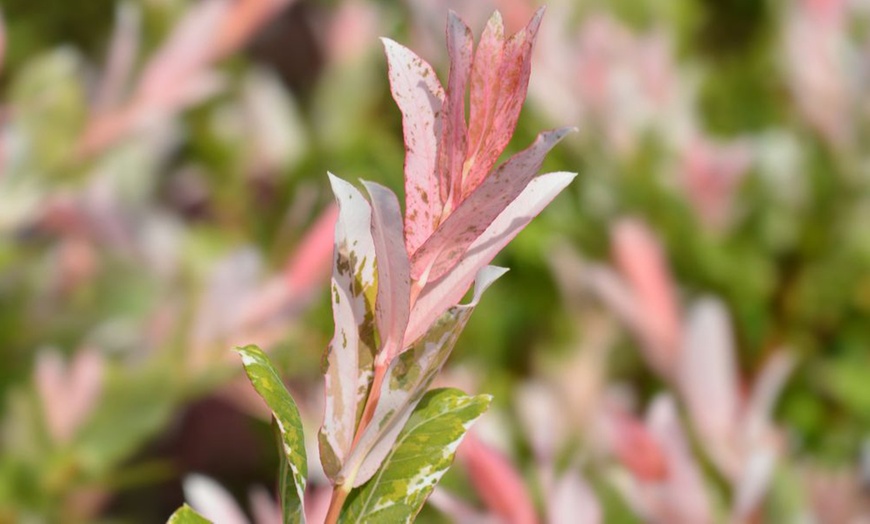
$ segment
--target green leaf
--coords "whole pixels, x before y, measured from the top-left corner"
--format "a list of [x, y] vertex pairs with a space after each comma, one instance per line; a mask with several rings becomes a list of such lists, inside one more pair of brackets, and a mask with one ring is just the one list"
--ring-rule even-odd
[[166, 524], [210, 524], [212, 522], [203, 517], [186, 504], [185, 504], [172, 514]]
[[280, 470], [280, 490], [284, 523], [304, 523], [303, 504], [307, 473], [307, 458], [305, 449], [302, 423], [298, 408], [282, 382], [277, 371], [268, 358], [258, 347], [250, 345], [238, 349], [248, 376], [258, 394], [262, 397], [272, 411], [280, 436], [280, 441], [283, 453]]
[[340, 519], [341, 523], [378, 522], [412, 522], [432, 490], [453, 462], [455, 451], [470, 426], [489, 406], [491, 399], [489, 395], [469, 396], [456, 389], [445, 388], [429, 391], [418, 404], [377, 473], [366, 483], [350, 492]]

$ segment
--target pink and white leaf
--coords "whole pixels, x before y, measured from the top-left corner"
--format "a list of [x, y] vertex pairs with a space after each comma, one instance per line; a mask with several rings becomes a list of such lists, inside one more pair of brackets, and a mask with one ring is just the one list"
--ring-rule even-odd
[[432, 67], [410, 50], [389, 39], [383, 39], [389, 66], [389, 76], [392, 95], [403, 116], [403, 130], [406, 153], [404, 170], [406, 199], [405, 226], [407, 253], [413, 253], [437, 227], [443, 205], [437, 170], [438, 151], [442, 125], [440, 115], [445, 98], [445, 94]]
[[744, 461], [742, 469], [734, 484], [734, 490], [732, 514], [732, 522], [747, 522], [762, 502], [770, 486], [775, 470], [778, 452], [773, 446], [759, 446], [752, 450]]
[[709, 523], [713, 521], [710, 503], [699, 464], [696, 462], [682, 426], [674, 400], [668, 396], [658, 396], [653, 402], [649, 409], [647, 424], [661, 444], [667, 458], [668, 472], [665, 488], [657, 493], [661, 498], [660, 502], [666, 510], [660, 517], [661, 522], [690, 523]]
[[716, 464], [728, 475], [734, 475], [739, 468], [734, 453], [733, 442], [739, 431], [740, 398], [734, 342], [732, 336], [729, 316], [723, 303], [711, 298], [704, 298], [690, 308], [683, 342], [681, 364], [678, 377], [679, 389], [693, 424]]
[[327, 351], [326, 392], [323, 424], [319, 436], [321, 459], [327, 476], [334, 480], [348, 457], [373, 374], [372, 368], [375, 351], [373, 319], [377, 289], [376, 258], [374, 242], [371, 232], [372, 214], [370, 205], [359, 191], [350, 184], [330, 174], [330, 179], [339, 207], [339, 216], [336, 224], [333, 275], [331, 292], [335, 325], [335, 334]]
[[603, 522], [603, 515], [601, 506], [594, 492], [578, 471], [572, 469], [563, 475], [556, 483], [552, 491], [546, 494], [547, 506], [547, 524], [598, 524]]
[[462, 330], [485, 290], [507, 270], [503, 268], [488, 266], [478, 272], [474, 294], [470, 303], [452, 307], [433, 324], [426, 334], [391, 362], [380, 390], [379, 399], [370, 422], [363, 431], [339, 475], [340, 478], [348, 478], [350, 471], [357, 471], [353, 487], [363, 484], [376, 472], [391, 449], [398, 435], [417, 404], [445, 363]]
[[229, 524], [249, 524], [249, 521], [231, 494], [222, 487], [215, 481], [203, 475], [193, 474], [185, 478], [183, 485], [186, 499], [197, 512], [211, 521]]
[[125, 2], [118, 6], [109, 46], [107, 60], [104, 73], [100, 81], [95, 98], [94, 106], [97, 111], [103, 111], [117, 106], [120, 102], [131, 78], [139, 48], [140, 42], [141, 12], [136, 4]]
[[542, 133], [530, 147], [512, 157], [489, 176], [454, 210], [415, 253], [412, 258], [412, 277], [426, 281], [436, 280], [449, 271], [459, 260], [468, 248], [513, 201], [517, 199], [529, 183], [537, 174], [547, 153], [572, 129], [565, 128]]
[[363, 182], [371, 198], [372, 216], [371, 230], [376, 254], [378, 281], [376, 305], [376, 318], [381, 344], [377, 356], [377, 361], [385, 365], [403, 350], [404, 333], [409, 319], [411, 284], [409, 259], [406, 251], [403, 237], [402, 216], [398, 200], [393, 192], [381, 185], [369, 182]]
[[535, 177], [526, 187], [471, 244], [451, 271], [436, 281], [431, 281], [426, 285], [418, 298], [412, 311], [405, 337], [406, 346], [424, 334], [428, 326], [444, 312], [463, 297], [480, 269], [486, 265], [536, 216], [574, 179], [576, 173], [556, 172]]
[[137, 97], [148, 100], [162, 100], [173, 95], [169, 94], [188, 82], [197, 73], [204, 70], [208, 64], [214, 39], [224, 18], [231, 7], [230, 3], [213, 0], [209, 0], [195, 4], [177, 25], [168, 39], [158, 50], [149, 62], [144, 71], [137, 92]]
[[747, 439], [751, 442], [757, 442], [764, 439], [773, 426], [772, 418], [775, 405], [784, 386], [795, 365], [795, 358], [785, 350], [778, 350], [767, 360], [756, 379], [749, 398], [743, 412], [743, 426]]

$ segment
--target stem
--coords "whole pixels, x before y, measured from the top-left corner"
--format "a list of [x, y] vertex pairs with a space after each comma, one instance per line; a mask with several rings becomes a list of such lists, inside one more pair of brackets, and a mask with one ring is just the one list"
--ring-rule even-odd
[[386, 364], [375, 363], [374, 373], [371, 390], [366, 402], [351, 448], [354, 449], [364, 431], [373, 418], [374, 412], [378, 402], [380, 393], [380, 389], [388, 367]]
[[324, 524], [337, 524], [342, 507], [349, 494], [351, 482], [337, 485], [333, 488], [332, 496], [330, 501], [330, 505], [325, 519]]

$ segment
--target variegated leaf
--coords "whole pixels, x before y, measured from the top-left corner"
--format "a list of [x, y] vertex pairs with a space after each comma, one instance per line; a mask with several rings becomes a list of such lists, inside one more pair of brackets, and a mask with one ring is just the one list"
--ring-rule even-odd
[[468, 248], [465, 254], [456, 266], [439, 280], [429, 283], [420, 294], [412, 311], [405, 337], [405, 347], [424, 334], [429, 325], [451, 306], [459, 301], [466, 292], [480, 269], [490, 262], [501, 249], [506, 245], [568, 185], [577, 174], [559, 172], [542, 175], [533, 179], [523, 191]]
[[185, 504], [173, 513], [168, 520], [166, 524], [211, 524], [211, 522], [200, 515], [189, 506]]
[[443, 206], [436, 168], [441, 131], [441, 113], [445, 95], [442, 87], [432, 67], [412, 51], [389, 39], [382, 39], [387, 55], [392, 96], [402, 112], [404, 141], [406, 152], [404, 169], [406, 201], [405, 220], [406, 224], [405, 233], [407, 251], [412, 254], [435, 229]]
[[380, 396], [371, 421], [363, 432], [339, 476], [343, 479], [353, 478], [353, 487], [359, 486], [373, 476], [392, 447], [398, 435], [414, 408], [446, 361], [464, 326], [485, 290], [507, 270], [503, 268], [488, 266], [479, 272], [472, 301], [468, 304], [455, 306], [449, 309], [419, 341], [391, 362], [380, 390]]
[[304, 496], [307, 474], [307, 460], [302, 423], [298, 408], [284, 385], [277, 371], [268, 358], [258, 347], [251, 345], [238, 349], [247, 374], [256, 391], [263, 399], [271, 410], [279, 432], [282, 454], [279, 481], [284, 523], [304, 523]]
[[531, 71], [531, 53], [545, 8], [539, 8], [527, 26], [505, 42], [501, 17], [496, 13], [488, 24], [476, 53], [471, 77], [469, 131], [468, 171], [464, 185], [464, 196], [469, 194], [485, 179], [512, 136], [525, 100]]
[[366, 483], [351, 492], [340, 519], [341, 523], [382, 522], [412, 522], [434, 487], [453, 462], [455, 451], [471, 424], [488, 408], [491, 398], [487, 395], [469, 396], [455, 389], [439, 389], [428, 392], [416, 406], [388, 453], [376, 475]]
[[410, 303], [410, 265], [403, 238], [402, 216], [398, 201], [394, 193], [382, 185], [369, 182], [362, 182], [371, 197], [372, 213], [372, 235], [376, 252], [378, 284], [376, 307], [376, 317], [380, 342], [377, 358], [385, 363], [390, 362], [402, 349], [403, 338], [409, 317]]
[[458, 261], [468, 248], [490, 225], [522, 192], [539, 171], [546, 155], [572, 128], [562, 129], [541, 133], [531, 146], [510, 158], [482, 182], [446, 219], [412, 257], [412, 276], [417, 279], [426, 274], [428, 281], [436, 280], [448, 272]]
[[377, 348], [375, 341], [375, 304], [378, 291], [376, 253], [371, 231], [372, 218], [370, 205], [360, 192], [349, 183], [330, 174], [330, 181], [339, 205], [339, 217], [336, 225], [333, 276], [331, 288], [335, 333], [325, 356], [325, 386], [326, 390], [323, 425], [318, 436], [322, 464], [327, 475], [334, 480], [347, 458], [372, 380], [374, 356]]

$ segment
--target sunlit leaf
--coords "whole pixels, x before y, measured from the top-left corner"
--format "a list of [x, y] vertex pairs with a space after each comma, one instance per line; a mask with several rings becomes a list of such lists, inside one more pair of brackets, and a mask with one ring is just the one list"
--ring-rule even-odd
[[171, 515], [166, 524], [211, 524], [211, 522], [200, 515], [189, 506], [185, 504]]
[[331, 175], [330, 180], [340, 210], [335, 232], [334, 264], [331, 291], [335, 332], [326, 354], [325, 386], [326, 390], [323, 425], [318, 436], [322, 463], [327, 476], [334, 480], [345, 462], [351, 446], [372, 379], [374, 354], [377, 349], [375, 338], [375, 303], [377, 295], [377, 268], [375, 247], [371, 231], [372, 217], [371, 207], [362, 194], [348, 182]]
[[391, 93], [403, 116], [403, 128], [406, 153], [405, 161], [406, 227], [406, 243], [408, 252], [412, 253], [434, 230], [439, 220], [443, 203], [440, 193], [440, 185], [437, 177], [438, 147], [441, 134], [441, 113], [445, 95], [443, 89], [432, 67], [409, 49], [389, 39], [382, 39], [388, 61]]
[[425, 335], [391, 363], [381, 387], [379, 400], [371, 421], [363, 432], [339, 476], [354, 479], [354, 486], [358, 486], [375, 474], [384, 458], [388, 455], [398, 435], [417, 403], [424, 394], [446, 361], [466, 323], [485, 290], [498, 278], [507, 271], [502, 268], [489, 266], [479, 272], [472, 301], [468, 304], [455, 306], [446, 312]]
[[351, 492], [340, 519], [341, 523], [376, 522], [411, 522], [419, 511], [429, 494], [453, 462], [455, 451], [469, 427], [488, 407], [491, 397], [487, 395], [469, 396], [455, 389], [439, 389], [428, 392], [421, 400], [403, 428], [376, 475], [363, 485]]
[[468, 248], [458, 264], [448, 273], [436, 281], [429, 283], [420, 295], [412, 312], [405, 338], [406, 345], [414, 341], [422, 335], [433, 320], [462, 298], [474, 280], [479, 270], [485, 266], [536, 216], [576, 177], [575, 173], [558, 172], [541, 175], [533, 179], [517, 198], [512, 202]]
[[254, 387], [272, 411], [274, 419], [280, 433], [281, 446], [283, 453], [280, 478], [280, 493], [285, 523], [304, 523], [303, 501], [307, 475], [307, 462], [302, 423], [298, 408], [281, 380], [279, 374], [266, 355], [257, 346], [247, 346], [239, 349], [246, 372]]
[[412, 258], [412, 277], [419, 278], [425, 274], [429, 280], [436, 280], [453, 268], [470, 246], [512, 202], [516, 200], [538, 173], [546, 155], [572, 128], [562, 129], [541, 133], [533, 144], [523, 151], [513, 156], [481, 182], [479, 186], [469, 194], [414, 254]]

